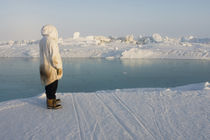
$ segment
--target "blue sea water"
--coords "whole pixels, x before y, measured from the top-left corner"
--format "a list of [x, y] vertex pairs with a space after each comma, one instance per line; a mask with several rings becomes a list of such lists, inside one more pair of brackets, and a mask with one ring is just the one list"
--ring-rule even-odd
[[[93, 59], [85, 58], [81, 59], [77, 58], [63, 58], [64, 74], [63, 78], [59, 82], [58, 92], [69, 92], [73, 93], [82, 92], [92, 92], [100, 90], [122, 89], [125, 88], [165, 88], [178, 86], [195, 83], [210, 81], [210, 61], [206, 60], [180, 60], [160, 59], [156, 60], [152, 59], [116, 59], [112, 60], [100, 59]], [[0, 58], [0, 101], [21, 98], [30, 97], [38, 95], [44, 92], [44, 87], [40, 84], [39, 69], [39, 58]]]

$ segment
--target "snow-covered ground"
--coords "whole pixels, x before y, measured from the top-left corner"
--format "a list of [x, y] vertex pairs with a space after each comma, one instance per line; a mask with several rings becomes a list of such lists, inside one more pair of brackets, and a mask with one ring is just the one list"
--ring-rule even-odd
[[174, 88], [164, 89], [159, 88], [157, 89], [129, 89], [106, 91], [99, 91], [95, 93], [61, 93], [57, 95], [62, 101], [63, 109], [59, 110], [47, 110], [45, 104], [45, 98], [44, 94], [40, 96], [26, 99], [22, 99], [2, 102], [0, 104], [0, 140], [19, 140], [38, 139], [51, 140], [56, 139], [65, 140], [101, 140], [105, 139], [110, 140], [135, 140], [139, 139], [146, 140], [160, 139], [173, 140], [177, 139], [184, 140], [210, 140], [210, 82], [203, 83]]
[[[174, 38], [170, 38], [166, 36], [164, 37], [158, 34], [154, 34], [150, 36], [144, 36], [134, 37], [133, 35], [129, 35], [125, 37], [114, 37], [96, 36], [92, 36], [80, 37], [80, 33], [76, 32], [72, 37], [64, 39], [60, 38], [59, 43], [60, 50], [62, 57], [97, 57], [110, 59], [117, 58], [159, 58], [182, 59], [210, 59], [210, 38], [198, 38], [190, 36], [191, 37]], [[33, 40], [25, 41], [27, 40], [18, 41], [14, 41], [0, 41], [0, 57], [39, 57], [39, 40]]]

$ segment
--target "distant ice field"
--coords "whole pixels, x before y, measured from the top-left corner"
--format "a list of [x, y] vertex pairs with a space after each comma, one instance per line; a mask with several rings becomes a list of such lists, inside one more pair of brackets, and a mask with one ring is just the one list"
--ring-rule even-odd
[[[166, 36], [162, 36], [156, 33], [150, 36], [138, 36], [128, 35], [124, 37], [116, 37], [108, 36], [110, 37], [100, 36], [92, 36], [80, 37], [80, 33], [76, 32], [73, 37], [65, 38], [59, 38], [58, 44], [60, 51], [62, 57], [79, 58], [104, 58], [108, 59], [119, 58], [127, 58], [131, 59], [136, 58], [143, 59], [141, 58], [154, 59], [190, 59], [210, 59], [210, 38], [199, 38], [191, 36], [188, 37], [172, 38]], [[0, 41], [0, 57], [39, 57], [39, 40], [27, 40], [15, 41], [11, 40], [9, 41]]]

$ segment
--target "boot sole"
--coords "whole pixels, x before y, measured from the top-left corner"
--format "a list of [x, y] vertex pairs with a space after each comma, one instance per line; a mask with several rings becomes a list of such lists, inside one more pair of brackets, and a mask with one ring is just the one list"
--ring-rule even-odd
[[58, 105], [54, 107], [49, 107], [48, 105], [47, 109], [56, 109], [54, 110], [58, 109], [62, 109], [62, 106], [60, 105]]

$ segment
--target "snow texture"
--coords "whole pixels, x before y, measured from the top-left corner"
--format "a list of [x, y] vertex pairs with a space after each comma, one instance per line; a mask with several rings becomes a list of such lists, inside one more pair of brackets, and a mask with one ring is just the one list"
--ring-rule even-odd
[[[135, 37], [132, 35], [128, 35], [125, 37], [115, 37], [95, 36], [91, 36], [81, 37], [79, 32], [75, 32], [71, 38], [60, 38], [58, 39], [61, 55], [63, 57], [74, 57], [83, 58], [81, 57], [95, 58], [95, 57], [111, 59], [116, 58], [150, 58], [154, 59], [158, 58], [179, 59], [210, 59], [210, 38], [197, 38], [192, 36], [179, 38], [170, 38], [166, 36], [164, 37], [156, 33], [151, 36], [143, 36]], [[9, 40], [11, 41], [0, 41], [0, 57], [39, 57], [39, 40], [29, 40], [15, 41]]]
[[38, 139], [51, 140], [55, 139], [70, 140], [105, 140], [134, 140], [141, 139], [145, 140], [162, 139], [172, 140], [176, 139], [199, 140], [210, 140], [210, 131], [210, 85], [207, 81], [206, 83], [195, 84], [181, 87], [164, 89], [127, 89], [107, 91], [99, 91], [95, 93], [61, 93], [57, 95], [62, 101], [63, 109], [59, 110], [50, 110], [46, 109], [45, 100], [45, 95], [24, 99], [1, 102], [0, 105], [0, 134], [1, 140], [19, 140]]

